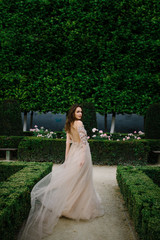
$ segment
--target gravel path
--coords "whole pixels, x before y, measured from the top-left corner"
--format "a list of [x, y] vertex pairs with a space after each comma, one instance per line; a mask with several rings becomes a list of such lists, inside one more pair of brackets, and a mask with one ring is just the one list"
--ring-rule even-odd
[[94, 184], [97, 191], [101, 197], [103, 204], [105, 208], [105, 214], [103, 217], [97, 218], [91, 221], [75, 221], [68, 219], [64, 218], [60, 218], [58, 223], [54, 229], [53, 234], [49, 237], [45, 238], [45, 240], [139, 240], [133, 226], [133, 223], [129, 217], [128, 212], [126, 208], [116, 180], [116, 166], [93, 166], [93, 174]]

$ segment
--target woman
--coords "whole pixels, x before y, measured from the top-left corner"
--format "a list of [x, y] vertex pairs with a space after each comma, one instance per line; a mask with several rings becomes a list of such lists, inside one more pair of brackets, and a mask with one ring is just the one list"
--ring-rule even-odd
[[56, 169], [53, 168], [51, 173], [46, 176], [35, 185], [31, 193], [31, 208], [27, 222], [23, 231], [19, 239], [26, 240], [39, 240], [49, 234], [52, 234], [53, 228], [56, 224], [61, 216], [77, 220], [81, 219], [86, 220], [92, 219], [99, 216], [103, 216], [104, 212], [100, 202], [100, 198], [95, 191], [93, 184], [92, 173], [92, 164], [90, 150], [87, 140], [87, 135], [81, 120], [82, 116], [82, 109], [79, 104], [74, 104], [70, 109], [67, 118], [65, 128], [67, 137], [66, 138], [66, 145], [65, 160], [63, 164]]

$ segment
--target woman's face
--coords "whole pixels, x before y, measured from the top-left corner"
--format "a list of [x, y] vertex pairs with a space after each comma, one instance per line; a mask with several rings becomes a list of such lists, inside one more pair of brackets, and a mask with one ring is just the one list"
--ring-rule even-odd
[[78, 121], [79, 120], [82, 118], [82, 109], [79, 107], [77, 107], [75, 111], [75, 117]]

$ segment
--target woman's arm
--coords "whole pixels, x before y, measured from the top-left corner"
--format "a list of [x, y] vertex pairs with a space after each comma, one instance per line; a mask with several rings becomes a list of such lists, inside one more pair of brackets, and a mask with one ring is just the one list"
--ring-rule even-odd
[[66, 138], [66, 145], [65, 158], [66, 161], [68, 154], [70, 147], [70, 143], [71, 139], [69, 135], [69, 133], [67, 133]]
[[83, 123], [81, 121], [77, 121], [77, 128], [79, 135], [82, 145], [83, 151], [83, 155], [81, 157], [80, 167], [82, 167], [84, 165], [85, 161], [86, 149], [87, 139], [87, 135], [85, 130], [84, 127]]

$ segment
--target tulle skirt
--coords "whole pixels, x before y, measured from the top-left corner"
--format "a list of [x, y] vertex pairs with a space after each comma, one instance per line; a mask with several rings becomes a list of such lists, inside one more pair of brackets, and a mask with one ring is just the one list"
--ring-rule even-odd
[[[29, 215], [26, 223], [24, 228], [19, 235], [18, 239], [25, 240], [40, 240], [44, 238], [44, 237], [53, 233], [53, 228], [57, 223], [60, 217], [64, 216], [71, 219], [80, 220], [80, 219], [87, 220], [92, 219], [99, 216], [103, 216], [104, 212], [99, 195], [96, 192], [94, 188], [92, 174], [92, 164], [90, 150], [88, 142], [84, 148], [81, 143], [72, 143], [68, 156], [65, 162], [56, 169], [52, 168], [52, 172], [39, 181], [33, 188], [31, 192], [31, 207]], [[83, 159], [85, 159], [83, 166], [80, 166], [80, 164]]]

